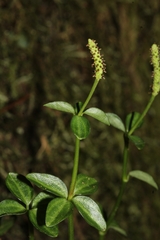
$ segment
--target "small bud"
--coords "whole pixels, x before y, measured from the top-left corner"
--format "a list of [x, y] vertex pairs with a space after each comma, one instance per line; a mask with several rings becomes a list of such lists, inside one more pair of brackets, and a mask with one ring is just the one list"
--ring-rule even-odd
[[103, 79], [103, 74], [105, 71], [105, 65], [102, 55], [100, 53], [100, 49], [99, 49], [95, 40], [88, 39], [88, 43], [87, 47], [88, 46], [93, 57], [94, 63], [93, 65], [95, 66], [95, 75], [94, 75], [97, 81], [99, 81], [102, 77]]
[[160, 90], [160, 63], [159, 50], [157, 45], [155, 44], [153, 44], [151, 48], [151, 61], [153, 65], [153, 79], [152, 94], [154, 96], [158, 95], [158, 94]]

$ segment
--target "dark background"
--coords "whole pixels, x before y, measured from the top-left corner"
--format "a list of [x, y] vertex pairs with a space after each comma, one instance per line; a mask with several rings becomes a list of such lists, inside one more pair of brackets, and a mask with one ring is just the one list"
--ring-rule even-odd
[[[68, 186], [70, 182], [74, 152], [74, 139], [69, 126], [72, 115], [44, 108], [43, 104], [48, 102], [61, 100], [73, 104], [77, 101], [84, 101], [93, 82], [93, 74], [92, 63], [89, 51], [86, 47], [88, 38], [96, 39], [106, 62], [106, 69], [105, 80], [101, 80], [96, 92], [89, 106], [99, 107], [106, 112], [113, 112], [120, 116], [124, 122], [126, 114], [132, 111], [142, 112], [150, 96], [152, 81], [152, 68], [150, 62], [150, 48], [153, 43], [159, 44], [160, 34], [160, 0], [154, 0], [72, 0], [15, 0], [11, 1], [5, 0], [0, 0], [0, 193], [0, 200], [12, 197], [5, 185], [5, 178], [9, 172], [17, 172], [25, 175], [29, 172], [43, 172], [53, 174], [60, 177]], [[109, 212], [114, 204], [120, 186], [123, 144], [123, 136], [122, 132], [111, 127], [106, 126], [90, 118], [92, 130], [89, 138], [81, 142], [80, 165], [79, 171], [97, 179], [99, 183], [99, 189], [92, 197], [97, 201]], [[129, 240], [158, 240], [160, 233], [159, 225], [160, 215], [160, 193], [148, 185], [132, 178], [128, 183], [122, 203], [116, 218], [119, 225], [127, 231]], [[159, 105], [160, 97], [158, 96], [148, 114], [142, 129], [138, 130], [137, 134], [143, 138], [146, 143], [145, 148], [139, 152], [135, 147], [131, 145], [130, 154], [129, 170], [139, 169], [147, 172], [153, 176], [159, 186], [160, 184], [160, 149], [160, 112]], [[90, 227], [76, 214], [75, 218], [76, 240], [91, 240], [98, 239], [97, 231]], [[27, 239], [26, 232], [26, 218], [18, 216], [15, 220], [15, 225], [2, 239], [16, 239], [23, 240]], [[67, 239], [67, 222], [62, 222], [60, 226], [60, 235], [57, 239]], [[109, 240], [124, 239], [124, 237], [111, 230], [105, 239]], [[36, 231], [36, 239], [52, 239]]]

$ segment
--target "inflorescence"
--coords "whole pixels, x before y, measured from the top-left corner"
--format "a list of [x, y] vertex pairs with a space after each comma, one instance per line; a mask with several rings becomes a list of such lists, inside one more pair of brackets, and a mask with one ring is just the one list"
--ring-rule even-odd
[[160, 90], [160, 64], [159, 49], [157, 45], [155, 44], [153, 44], [151, 48], [151, 61], [153, 65], [153, 79], [152, 94], [154, 96], [158, 95], [158, 94]]
[[87, 46], [89, 47], [90, 53], [91, 51], [93, 62], [94, 60], [93, 66], [95, 67], [94, 76], [98, 82], [101, 78], [105, 77], [102, 75], [104, 75], [105, 69], [105, 65], [104, 60], [100, 52], [100, 49], [99, 49], [97, 44], [95, 40], [89, 39], [88, 40], [88, 44]]

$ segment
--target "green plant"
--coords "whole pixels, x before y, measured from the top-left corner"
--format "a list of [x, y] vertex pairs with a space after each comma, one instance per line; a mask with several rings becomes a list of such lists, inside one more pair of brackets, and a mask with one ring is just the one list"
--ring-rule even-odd
[[[54, 109], [72, 114], [70, 126], [72, 131], [75, 136], [75, 153], [73, 163], [73, 169], [69, 189], [66, 185], [60, 178], [46, 173], [30, 173], [25, 176], [15, 173], [9, 173], [6, 179], [6, 185], [11, 192], [18, 200], [7, 199], [0, 202], [0, 216], [25, 214], [28, 216], [29, 228], [29, 240], [34, 239], [34, 227], [51, 237], [58, 237], [58, 224], [68, 218], [69, 226], [69, 239], [74, 240], [74, 224], [73, 213], [75, 207], [86, 221], [89, 224], [99, 231], [99, 239], [104, 239], [109, 229], [113, 229], [126, 236], [126, 232], [116, 223], [115, 216], [119, 208], [126, 185], [130, 178], [133, 177], [143, 181], [158, 189], [157, 184], [148, 173], [138, 170], [131, 171], [128, 173], [127, 169], [129, 154], [129, 145], [131, 141], [138, 149], [144, 148], [144, 142], [139, 136], [133, 135], [134, 131], [143, 125], [143, 121], [155, 98], [158, 94], [160, 89], [160, 72], [159, 53], [157, 45], [153, 44], [151, 50], [154, 73], [154, 78], [152, 90], [152, 94], [143, 112], [141, 113], [135, 112], [129, 113], [126, 117], [125, 124], [115, 113], [106, 113], [97, 107], [86, 108], [97, 86], [105, 71], [105, 64], [95, 41], [88, 39], [88, 46], [92, 55], [94, 62], [95, 71], [94, 75], [95, 79], [92, 87], [84, 103], [80, 102], [76, 103], [74, 107], [66, 102], [58, 101], [45, 104], [44, 106], [49, 108]], [[90, 177], [83, 174], [78, 174], [80, 142], [88, 137], [90, 132], [90, 123], [87, 116], [92, 117], [101, 122], [109, 126], [113, 126], [123, 132], [124, 138], [123, 164], [122, 169], [121, 187], [113, 208], [107, 219], [105, 219], [99, 206], [93, 199], [88, 196], [95, 192], [98, 188], [96, 179]], [[9, 222], [0, 228], [1, 235], [13, 224]], [[33, 185], [43, 190], [35, 196]]]

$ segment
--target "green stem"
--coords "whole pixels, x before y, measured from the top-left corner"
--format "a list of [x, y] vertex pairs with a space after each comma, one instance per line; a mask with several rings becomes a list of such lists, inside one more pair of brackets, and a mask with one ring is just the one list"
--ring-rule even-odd
[[129, 148], [129, 140], [127, 136], [124, 136], [124, 142], [125, 144], [123, 154], [123, 161], [122, 176], [122, 180], [120, 189], [117, 199], [109, 216], [107, 222], [107, 226], [109, 226], [111, 222], [112, 222], [119, 208], [122, 198], [125, 188], [126, 184], [128, 180], [127, 175], [127, 166], [128, 162]]
[[127, 183], [122, 181], [119, 193], [115, 204], [110, 214], [107, 222], [107, 226], [111, 225], [110, 224], [113, 220], [119, 208], [121, 202], [125, 187], [126, 184]]
[[69, 215], [68, 219], [69, 223], [69, 240], [74, 240], [74, 225], [73, 216], [73, 212]]
[[143, 119], [149, 110], [155, 98], [156, 97], [152, 95], [148, 103], [143, 112], [138, 120], [129, 132], [128, 135], [124, 135], [124, 145], [125, 143], [123, 154], [123, 161], [122, 176], [122, 180], [120, 190], [117, 199], [113, 208], [108, 218], [107, 225], [109, 226], [110, 224], [113, 220], [119, 208], [122, 198], [125, 188], [126, 184], [128, 181], [127, 168], [129, 153], [129, 140], [128, 136], [132, 134], [135, 130], [139, 124]]
[[[75, 149], [74, 162], [71, 181], [70, 187], [69, 189], [68, 200], [71, 200], [73, 196], [74, 192], [78, 170], [79, 160], [79, 156], [80, 140], [77, 138], [76, 137]], [[74, 228], [73, 215], [73, 211], [68, 218], [69, 224], [69, 240], [74, 240]]]
[[99, 234], [99, 240], [104, 240], [105, 236], [104, 232], [103, 234]]
[[135, 130], [139, 124], [143, 119], [149, 110], [155, 98], [156, 97], [152, 95], [150, 98], [149, 102], [148, 103], [143, 112], [138, 120], [129, 132], [128, 135], [131, 135]]
[[[80, 141], [77, 137], [76, 139], [75, 148], [75, 152], [74, 159], [72, 175], [70, 187], [69, 189], [68, 200], [71, 200], [74, 194], [74, 191], [77, 177], [79, 161], [79, 157]], [[94, 92], [97, 86], [99, 81], [95, 80], [91, 89], [86, 100], [83, 105], [78, 114], [78, 116], [81, 116], [86, 107], [90, 100], [93, 95]], [[73, 217], [73, 213], [69, 216], [68, 221], [69, 219], [69, 240], [74, 240], [74, 226]]]
[[73, 165], [74, 164], [73, 166], [72, 177], [70, 186], [69, 191], [68, 200], [71, 200], [73, 196], [75, 185], [78, 171], [79, 159], [79, 151], [80, 145], [80, 141], [76, 136], [75, 150], [74, 161]]
[[122, 182], [126, 182], [128, 181], [127, 172], [127, 167], [129, 155], [129, 140], [128, 135], [125, 135], [124, 133], [124, 146], [123, 155], [123, 159], [122, 174]]
[[[72, 176], [71, 183], [69, 191], [69, 195], [68, 199], [71, 199], [73, 194], [76, 181], [77, 174], [78, 170], [79, 156], [79, 149], [80, 141], [77, 137], [76, 139], [75, 150], [74, 162]], [[97, 81], [96, 78], [88, 95], [88, 96], [85, 101], [83, 105], [78, 114], [78, 116], [81, 116], [86, 107], [90, 100], [93, 95], [94, 92], [97, 86], [99, 81]]]
[[99, 81], [95, 80], [91, 89], [86, 100], [83, 105], [78, 114], [78, 116], [80, 116], [84, 113], [83, 112], [88, 104], [93, 95], [94, 92], [97, 86]]
[[34, 228], [32, 224], [29, 219], [29, 218], [28, 216], [28, 221], [29, 235], [29, 240], [34, 240]]

